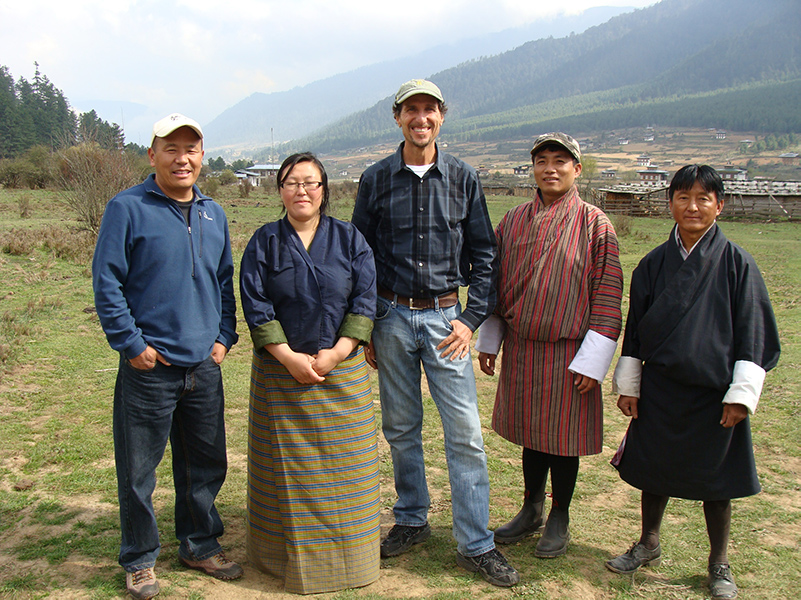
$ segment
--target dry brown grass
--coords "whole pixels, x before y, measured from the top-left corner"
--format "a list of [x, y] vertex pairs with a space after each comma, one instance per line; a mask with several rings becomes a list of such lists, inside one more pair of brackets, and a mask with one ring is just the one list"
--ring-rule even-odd
[[50, 252], [54, 258], [62, 259], [79, 264], [88, 265], [93, 255], [95, 239], [94, 234], [88, 231], [62, 227], [54, 225], [43, 229], [20, 229], [16, 228], [5, 232], [0, 232], [0, 252], [16, 256], [28, 256], [38, 250], [44, 250]]

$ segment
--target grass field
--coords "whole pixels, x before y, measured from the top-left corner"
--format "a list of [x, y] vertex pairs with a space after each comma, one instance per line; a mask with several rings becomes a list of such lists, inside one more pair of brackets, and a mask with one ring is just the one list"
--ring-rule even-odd
[[[108, 347], [94, 312], [90, 276], [91, 239], [74, 232], [75, 222], [54, 191], [0, 190], [0, 598], [122, 598], [125, 576], [116, 562], [118, 547], [116, 492], [111, 431], [111, 404], [118, 356]], [[639, 493], [622, 482], [608, 462], [628, 423], [616, 408], [607, 380], [605, 387], [605, 444], [603, 454], [583, 459], [571, 513], [573, 540], [566, 556], [546, 561], [533, 558], [535, 536], [503, 550], [522, 574], [522, 584], [510, 590], [497, 589], [456, 566], [441, 428], [433, 405], [428, 398], [425, 439], [432, 504], [430, 519], [435, 534], [429, 542], [398, 558], [383, 561], [381, 579], [370, 587], [322, 596], [339, 599], [412, 598], [459, 599], [463, 598], [698, 599], [707, 597], [705, 581], [708, 548], [700, 502], [671, 500], [663, 527], [663, 565], [626, 577], [611, 574], [602, 563], [627, 548], [639, 536]], [[734, 223], [721, 224], [727, 235], [752, 253], [764, 273], [779, 323], [784, 350], [778, 367], [769, 373], [759, 409], [751, 421], [763, 493], [735, 502], [730, 557], [743, 599], [801, 598], [801, 374], [801, 230], [796, 223]], [[228, 528], [222, 541], [232, 558], [244, 564], [246, 575], [240, 582], [223, 583], [181, 568], [177, 561], [169, 454], [160, 468], [156, 502], [163, 547], [157, 568], [163, 591], [159, 598], [222, 599], [286, 598], [280, 583], [248, 566], [244, 553], [247, 411], [250, 352], [243, 319], [239, 323], [241, 339], [224, 364], [230, 469], [217, 505]], [[495, 435], [489, 427], [496, 381], [476, 371], [492, 487], [490, 525], [494, 528], [515, 515], [521, 500], [520, 449]], [[236, 263], [254, 229], [277, 216], [279, 201], [258, 189], [249, 199], [221, 197], [230, 222]], [[618, 222], [623, 266], [627, 282], [640, 257], [667, 237], [670, 221], [634, 219]], [[382, 529], [389, 529], [394, 496], [388, 448], [381, 438]], [[518, 199], [489, 198], [494, 222]], [[336, 202], [332, 214], [347, 218], [351, 211], [348, 202]]]

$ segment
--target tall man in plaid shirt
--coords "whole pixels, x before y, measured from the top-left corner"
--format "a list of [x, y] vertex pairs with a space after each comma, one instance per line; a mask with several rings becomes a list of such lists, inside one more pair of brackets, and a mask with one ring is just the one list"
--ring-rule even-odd
[[[496, 299], [493, 277], [496, 244], [481, 185], [473, 167], [440, 151], [435, 141], [447, 110], [440, 89], [428, 80], [412, 80], [402, 85], [396, 95], [392, 113], [405, 138], [395, 154], [371, 166], [361, 177], [352, 222], [364, 235], [375, 254], [378, 289], [378, 303], [371, 345], [367, 349], [367, 361], [378, 370], [384, 434], [391, 447], [398, 500], [394, 507], [395, 524], [381, 546], [381, 557], [396, 556], [431, 537], [427, 517], [429, 502], [422, 443], [421, 363], [425, 370], [430, 392], [442, 419], [451, 490], [454, 536], [457, 542], [457, 564], [472, 572], [478, 572], [493, 585], [508, 587], [517, 584], [519, 576], [495, 547], [493, 534], [489, 529], [489, 483], [469, 344], [475, 330], [493, 310]], [[462, 312], [457, 290], [469, 286], [466, 308]]]

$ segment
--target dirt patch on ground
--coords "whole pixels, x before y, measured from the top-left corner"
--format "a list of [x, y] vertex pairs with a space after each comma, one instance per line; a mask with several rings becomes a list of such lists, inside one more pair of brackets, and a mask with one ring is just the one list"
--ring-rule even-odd
[[[65, 523], [57, 525], [36, 523], [30, 509], [23, 509], [18, 516], [20, 521], [13, 529], [13, 535], [0, 535], [0, 582], [22, 582], [33, 579], [39, 582], [33, 590], [20, 589], [8, 597], [24, 598], [58, 597], [75, 599], [117, 597], [124, 597], [124, 574], [112, 555], [102, 558], [90, 559], [78, 553], [71, 553], [65, 560], [52, 564], [45, 559], [19, 560], [20, 545], [31, 544], [70, 534], [76, 522], [91, 523], [100, 518], [116, 518], [117, 506], [89, 497], [58, 499], [65, 511], [75, 513]], [[228, 520], [223, 541], [228, 549], [228, 556], [245, 567], [245, 576], [237, 581], [223, 582], [185, 568], [178, 563], [176, 544], [165, 539], [156, 569], [162, 589], [159, 598], [195, 598], [209, 600], [227, 600], [234, 598], [245, 600], [268, 598], [275, 600], [296, 600], [299, 596], [283, 592], [283, 582], [252, 567], [244, 555], [244, 523], [235, 519]], [[389, 565], [383, 563], [379, 580], [367, 587], [351, 591], [349, 598], [370, 594], [388, 598], [425, 598], [431, 596], [431, 585], [425, 577], [416, 575], [407, 568], [405, 558], [401, 557]], [[463, 574], [455, 565], [451, 573], [445, 573], [437, 586], [437, 592], [447, 592], [451, 587], [447, 581]], [[394, 521], [390, 510], [383, 510], [381, 517], [382, 536], [386, 534]], [[334, 598], [335, 593], [314, 596], [321, 598]], [[453, 589], [464, 588], [463, 583], [454, 582]], [[43, 581], [52, 592], [42, 588]], [[90, 588], [100, 586], [105, 592]], [[108, 593], [111, 588], [119, 592]]]

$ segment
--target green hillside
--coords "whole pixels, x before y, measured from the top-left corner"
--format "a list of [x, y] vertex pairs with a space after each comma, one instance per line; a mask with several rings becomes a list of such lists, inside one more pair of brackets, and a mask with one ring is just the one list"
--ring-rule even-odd
[[[777, 132], [801, 132], [801, 109], [798, 102], [801, 80], [801, 4], [796, 0], [665, 0], [653, 6], [622, 15], [580, 34], [559, 39], [547, 38], [531, 42], [503, 54], [465, 63], [432, 76], [448, 100], [449, 110], [442, 133], [443, 138], [461, 141], [500, 140], [536, 134], [550, 128], [584, 132], [652, 124]], [[398, 137], [391, 115], [391, 96], [377, 104], [292, 143], [291, 147], [327, 152], [391, 141]]]

